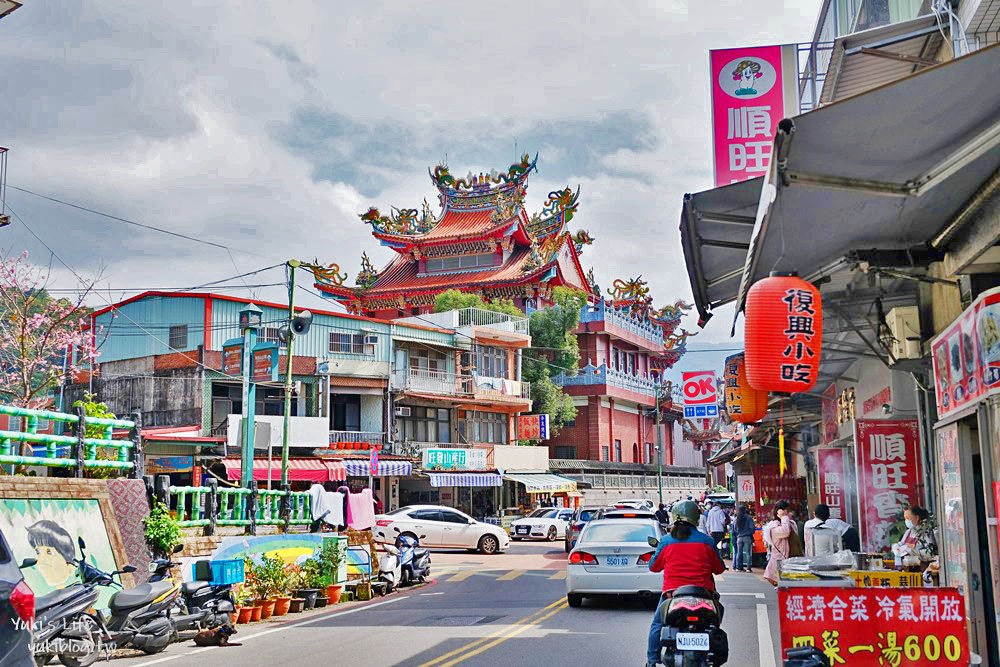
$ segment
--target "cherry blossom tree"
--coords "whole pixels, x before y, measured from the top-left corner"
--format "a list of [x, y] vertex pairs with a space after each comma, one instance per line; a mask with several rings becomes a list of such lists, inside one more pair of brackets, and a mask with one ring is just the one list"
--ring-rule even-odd
[[91, 364], [97, 355], [89, 325], [89, 311], [83, 301], [92, 290], [94, 282], [80, 286], [76, 298], [53, 298], [47, 290], [50, 277], [48, 268], [30, 264], [26, 252], [18, 256], [11, 256], [0, 253], [0, 402], [28, 408], [39, 408], [48, 406], [53, 391], [80, 369], [80, 364]]

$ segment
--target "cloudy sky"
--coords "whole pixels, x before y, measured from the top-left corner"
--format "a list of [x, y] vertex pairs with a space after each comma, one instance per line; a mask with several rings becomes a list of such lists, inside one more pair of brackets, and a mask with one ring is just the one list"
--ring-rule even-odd
[[[368, 205], [418, 207], [423, 198], [435, 202], [426, 168], [446, 158], [454, 173], [506, 168], [520, 151], [539, 152], [539, 171], [529, 181], [528, 208], [539, 209], [548, 190], [581, 184], [581, 209], [573, 224], [598, 238], [582, 257], [606, 288], [615, 277], [643, 274], [660, 305], [691, 296], [677, 233], [682, 195], [711, 187], [707, 51], [712, 48], [809, 41], [821, 0], [663, 0], [659, 2], [339, 2], [207, 3], [26, 0], [24, 7], [0, 21], [0, 58], [4, 63], [0, 144], [9, 148], [8, 185], [232, 248], [232, 252], [138, 228], [9, 189], [6, 201], [20, 219], [0, 231], [0, 247], [48, 263], [51, 255], [28, 231], [33, 229], [80, 276], [102, 275], [103, 296], [91, 299], [98, 306], [124, 295], [123, 289], [189, 287], [267, 266], [294, 257], [340, 263], [354, 278], [364, 249], [379, 266], [391, 258], [356, 217]], [[696, 345], [732, 346], [725, 316], [718, 315]], [[73, 288], [78, 279], [54, 261], [53, 274], [58, 287]], [[249, 285], [279, 282], [281, 271], [273, 270], [246, 279]], [[279, 287], [264, 288], [257, 295], [281, 300]], [[318, 301], [303, 293], [301, 303]]]

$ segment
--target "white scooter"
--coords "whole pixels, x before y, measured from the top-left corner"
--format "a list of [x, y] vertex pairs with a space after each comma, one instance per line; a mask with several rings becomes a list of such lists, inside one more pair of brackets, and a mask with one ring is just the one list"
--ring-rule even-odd
[[391, 544], [383, 544], [382, 547], [385, 552], [379, 559], [379, 563], [378, 580], [385, 582], [385, 594], [391, 593], [399, 584], [401, 580], [401, 566], [399, 556], [399, 550]]

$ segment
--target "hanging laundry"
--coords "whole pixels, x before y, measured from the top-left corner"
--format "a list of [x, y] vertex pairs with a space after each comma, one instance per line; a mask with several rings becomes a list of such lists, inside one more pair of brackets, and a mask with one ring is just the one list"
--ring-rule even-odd
[[375, 520], [374, 503], [371, 489], [367, 488], [356, 494], [351, 494], [348, 499], [349, 514], [348, 523], [349, 527], [356, 530], [371, 529], [375, 524]]

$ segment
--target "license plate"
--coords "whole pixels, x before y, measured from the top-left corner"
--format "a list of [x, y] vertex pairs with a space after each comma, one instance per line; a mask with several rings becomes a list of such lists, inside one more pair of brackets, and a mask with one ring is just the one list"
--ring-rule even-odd
[[520, 527], [516, 527], [516, 532], [520, 534], [525, 534], [529, 533], [530, 529], [529, 527], [523, 526], [518, 526]]
[[612, 567], [623, 567], [629, 565], [629, 558], [625, 556], [608, 556], [606, 562], [607, 566]]
[[680, 650], [709, 651], [710, 641], [708, 633], [678, 633], [676, 636], [676, 648]]

